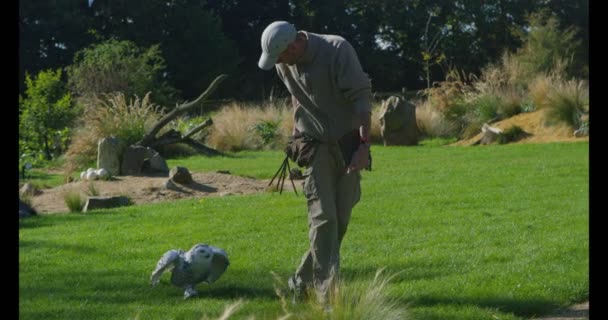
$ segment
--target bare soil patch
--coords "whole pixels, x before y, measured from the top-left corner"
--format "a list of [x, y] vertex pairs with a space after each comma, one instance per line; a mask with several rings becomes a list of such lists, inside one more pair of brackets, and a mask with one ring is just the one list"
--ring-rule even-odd
[[128, 196], [135, 205], [140, 204], [167, 201], [188, 198], [199, 198], [213, 196], [222, 196], [263, 192], [267, 189], [268, 180], [261, 180], [215, 172], [207, 172], [203, 173], [191, 172], [193, 182], [187, 185], [175, 184], [170, 188], [164, 187], [169, 176], [118, 176], [109, 181], [78, 181], [69, 183], [53, 188], [42, 190], [42, 193], [33, 197], [31, 202], [34, 209], [41, 214], [69, 212], [64, 200], [64, 195], [69, 192], [79, 192], [84, 199], [88, 196], [91, 184], [100, 196]]

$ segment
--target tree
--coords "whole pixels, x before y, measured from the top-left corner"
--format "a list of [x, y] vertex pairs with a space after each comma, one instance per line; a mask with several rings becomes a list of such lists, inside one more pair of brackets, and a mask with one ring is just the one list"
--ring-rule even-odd
[[73, 64], [67, 67], [68, 77], [68, 82], [73, 93], [83, 97], [94, 97], [104, 93], [121, 92], [127, 97], [136, 96], [142, 97], [148, 92], [152, 92], [153, 101], [157, 104], [164, 106], [171, 106], [176, 92], [161, 77], [165, 69], [164, 60], [157, 45], [146, 49], [139, 47], [129, 41], [108, 40], [83, 49], [76, 53]]
[[92, 25], [92, 11], [88, 9], [86, 1], [62, 0], [47, 1], [33, 0], [19, 0], [19, 75], [20, 93], [25, 92], [25, 73], [36, 74], [43, 70], [61, 68], [71, 63], [74, 53], [95, 40], [93, 35], [88, 32]]
[[577, 36], [577, 29], [571, 26], [561, 30], [557, 17], [546, 10], [542, 10], [529, 16], [530, 26], [530, 30], [521, 36], [525, 46], [518, 49], [514, 56], [523, 65], [530, 76], [540, 73], [548, 73], [552, 71], [562, 71], [568, 76], [578, 75], [580, 68], [573, 60], [576, 53], [579, 52], [582, 40]]
[[233, 41], [222, 32], [222, 20], [212, 11], [205, 7], [206, 0], [173, 0], [169, 1], [132, 0], [128, 1], [95, 1], [91, 9], [95, 14], [94, 25], [95, 32], [107, 39], [117, 39], [130, 41], [140, 47], [148, 48], [156, 45], [166, 64], [166, 68], [161, 76], [169, 84], [180, 91], [181, 98], [186, 100], [195, 99], [203, 88], [214, 79], [215, 75], [226, 73], [231, 74], [236, 72], [239, 61], [237, 49]]
[[51, 160], [53, 156], [57, 156], [65, 147], [65, 143], [62, 143], [61, 139], [67, 138], [67, 130], [76, 116], [76, 112], [70, 95], [61, 79], [62, 72], [59, 68], [55, 71], [49, 69], [41, 72], [33, 79], [26, 73], [26, 88], [25, 97], [19, 96], [19, 134], [21, 153], [30, 152], [41, 154], [47, 160]]

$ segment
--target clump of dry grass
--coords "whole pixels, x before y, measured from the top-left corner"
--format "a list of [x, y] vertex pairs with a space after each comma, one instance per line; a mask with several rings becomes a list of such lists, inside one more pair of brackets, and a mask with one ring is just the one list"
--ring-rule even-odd
[[584, 114], [588, 113], [589, 103], [589, 89], [586, 81], [576, 80], [560, 81], [548, 92], [546, 110], [546, 121], [549, 125], [561, 122], [566, 124], [573, 128], [578, 128], [583, 124], [581, 119]]
[[[257, 150], [266, 149], [270, 149], [285, 145], [292, 132], [293, 125], [292, 108], [285, 102], [270, 102], [268, 101], [261, 104], [245, 103], [240, 103], [234, 102], [228, 105], [223, 106], [213, 117], [214, 124], [210, 131], [206, 141], [209, 145], [218, 150], [225, 151]], [[275, 122], [276, 126], [267, 126], [267, 130], [274, 130], [274, 137], [270, 143], [265, 143], [264, 138], [255, 127], [261, 124], [267, 124]]]
[[88, 183], [87, 190], [87, 195], [92, 196], [99, 196], [100, 194], [100, 193], [96, 187], [94, 183], [92, 181]]
[[382, 142], [381, 130], [380, 117], [379, 119], [382, 109], [382, 101], [377, 102], [373, 102], [372, 105], [371, 123], [370, 132], [370, 140], [375, 143]]
[[[244, 304], [244, 301], [241, 299], [238, 300], [230, 304], [225, 308], [223, 313], [216, 319], [218, 320], [224, 320], [228, 319], [234, 315]], [[203, 320], [210, 320], [209, 316], [205, 316], [200, 319]], [[254, 319], [254, 317], [250, 316], [252, 317], [246, 318], [249, 319]]]
[[84, 201], [81, 196], [80, 192], [72, 190], [68, 191], [66, 191], [63, 195], [64, 201], [70, 212], [81, 212], [84, 206]]
[[531, 81], [528, 87], [528, 96], [529, 98], [537, 109], [541, 109], [549, 106], [549, 102], [548, 97], [552, 87], [553, 87], [558, 80], [555, 76], [544, 74], [539, 74]]
[[96, 159], [98, 141], [102, 138], [112, 136], [119, 138], [125, 145], [129, 145], [141, 139], [145, 133], [162, 115], [161, 109], [150, 101], [150, 93], [146, 94], [143, 98], [127, 99], [121, 92], [104, 95], [102, 99], [89, 100], [84, 113], [79, 120], [80, 125], [74, 132], [71, 143], [66, 154], [66, 163], [65, 170], [68, 175]]
[[443, 113], [447, 110], [455, 106], [463, 97], [467, 89], [467, 85], [460, 80], [446, 77], [446, 81], [436, 82], [434, 86], [424, 90], [424, 95], [426, 96], [433, 108]]
[[275, 275], [275, 282], [280, 285], [275, 284], [275, 291], [280, 298], [284, 314], [283, 319], [288, 318], [306, 320], [324, 319], [347, 320], [401, 320], [408, 319], [409, 316], [405, 306], [403, 306], [395, 299], [390, 298], [386, 293], [388, 284], [397, 274], [387, 276], [383, 273], [385, 269], [379, 269], [371, 281], [356, 282], [354, 281], [340, 280], [337, 286], [335, 292], [331, 297], [328, 305], [319, 304], [314, 297], [314, 293], [310, 294], [308, 299], [304, 303], [304, 307], [300, 308], [296, 311], [290, 311], [286, 290], [281, 288], [281, 283], [280, 278]]
[[433, 107], [432, 103], [429, 100], [425, 99], [416, 102], [416, 120], [418, 128], [422, 136], [427, 137], [447, 137], [456, 136], [458, 128], [456, 124], [447, 120], [441, 111]]

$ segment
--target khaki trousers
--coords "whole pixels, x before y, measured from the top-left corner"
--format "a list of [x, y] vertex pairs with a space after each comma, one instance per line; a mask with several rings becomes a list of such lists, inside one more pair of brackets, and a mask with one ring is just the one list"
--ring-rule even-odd
[[337, 144], [321, 143], [316, 152], [312, 164], [305, 172], [304, 192], [307, 198], [310, 247], [304, 255], [295, 275], [308, 288], [314, 288], [319, 302], [327, 302], [339, 276], [340, 262], [340, 246], [346, 232], [352, 209], [360, 199], [360, 172], [346, 174], [346, 167], [339, 148]]

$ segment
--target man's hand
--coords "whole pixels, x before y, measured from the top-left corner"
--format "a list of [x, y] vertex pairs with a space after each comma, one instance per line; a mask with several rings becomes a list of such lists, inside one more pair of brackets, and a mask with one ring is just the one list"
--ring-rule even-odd
[[346, 173], [349, 174], [352, 172], [356, 172], [361, 170], [367, 167], [369, 163], [369, 159], [370, 145], [368, 144], [360, 144], [359, 147], [353, 156], [351, 162], [347, 168]]

